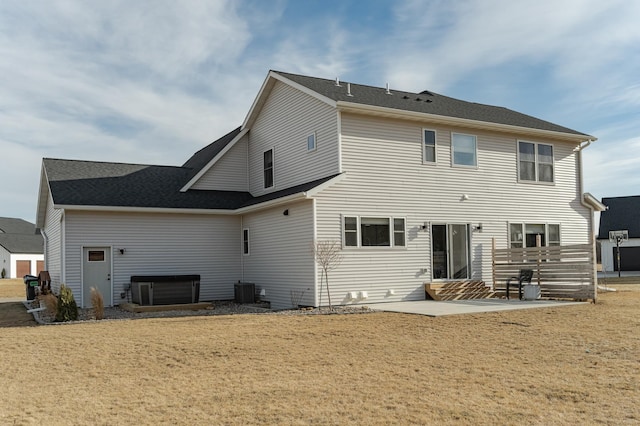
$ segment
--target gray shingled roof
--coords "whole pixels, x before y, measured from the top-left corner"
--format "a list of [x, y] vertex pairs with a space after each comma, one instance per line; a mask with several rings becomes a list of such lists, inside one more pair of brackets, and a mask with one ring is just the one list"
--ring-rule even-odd
[[640, 196], [628, 196], [626, 197], [617, 197], [603, 198], [601, 202], [609, 208], [605, 211], [601, 212], [600, 219], [598, 239], [609, 239], [609, 231], [614, 230], [628, 230], [629, 234], [629, 238], [640, 238]]
[[191, 190], [180, 192], [180, 190], [192, 175], [193, 169], [185, 167], [178, 167], [99, 162], [53, 159], [47, 158], [43, 160], [54, 203], [59, 205], [158, 208], [204, 209], [233, 210], [309, 190], [332, 178], [333, 176], [271, 193], [260, 197], [253, 197], [249, 192], [233, 191]]
[[191, 168], [192, 170], [192, 177], [200, 171], [204, 167], [219, 153], [240, 133], [241, 128], [240, 126], [222, 137], [208, 145], [197, 152], [184, 163], [182, 167]]
[[18, 254], [42, 254], [44, 245], [42, 235], [36, 231], [35, 225], [25, 220], [14, 218], [6, 218], [2, 217], [0, 220], [0, 245], [11, 253]]
[[589, 138], [593, 137], [574, 130], [502, 107], [469, 102], [426, 91], [415, 93], [391, 89], [392, 95], [387, 94], [385, 88], [375, 87], [351, 83], [351, 96], [347, 96], [347, 82], [340, 82], [341, 87], [336, 86], [335, 80], [331, 80], [305, 76], [277, 71], [272, 71], [282, 76], [335, 101], [341, 101], [408, 111], [486, 122], [579, 135], [583, 135]]

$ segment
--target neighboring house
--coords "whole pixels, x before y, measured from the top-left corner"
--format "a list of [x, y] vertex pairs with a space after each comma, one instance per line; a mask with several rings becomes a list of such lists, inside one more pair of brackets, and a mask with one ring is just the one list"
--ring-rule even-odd
[[618, 271], [616, 243], [609, 240], [609, 232], [627, 230], [629, 239], [620, 245], [620, 271], [640, 271], [640, 196], [628, 196], [626, 197], [619, 197], [603, 198], [602, 202], [608, 210], [601, 212], [598, 239], [601, 244], [601, 258], [602, 268], [604, 272]]
[[4, 269], [6, 278], [21, 278], [25, 275], [36, 275], [44, 269], [43, 239], [39, 232], [37, 232], [34, 224], [21, 219], [0, 217], [0, 271]]
[[103, 290], [106, 304], [120, 304], [132, 275], [193, 274], [201, 275], [201, 300], [233, 299], [235, 282], [252, 282], [274, 308], [288, 308], [302, 294], [301, 305], [327, 304], [326, 289], [320, 297], [320, 271], [312, 252], [313, 241], [338, 241], [342, 248], [342, 263], [329, 274], [332, 303], [348, 304], [425, 299], [424, 283], [438, 280], [477, 279], [492, 285], [492, 239], [498, 247], [530, 247], [540, 234], [543, 246], [593, 243], [593, 211], [603, 207], [596, 199], [582, 192], [581, 152], [595, 137], [507, 109], [467, 102], [429, 92], [413, 93], [270, 71], [242, 125], [196, 153], [181, 167], [43, 159], [36, 224], [45, 237], [46, 262], [55, 288], [64, 281], [86, 307], [91, 285]]

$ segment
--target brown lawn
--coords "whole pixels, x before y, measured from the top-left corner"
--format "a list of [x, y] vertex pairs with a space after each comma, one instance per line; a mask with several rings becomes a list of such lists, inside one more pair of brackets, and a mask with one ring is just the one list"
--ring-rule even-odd
[[21, 297], [25, 298], [26, 294], [24, 281], [21, 277], [20, 279], [0, 279], [0, 298], [15, 297]]
[[66, 325], [0, 328], [0, 364], [2, 368], [0, 392], [0, 424], [413, 424], [637, 424], [640, 420], [640, 285], [618, 285], [620, 292], [601, 294], [597, 304], [437, 318], [389, 313], [324, 316], [246, 315], [113, 321]]

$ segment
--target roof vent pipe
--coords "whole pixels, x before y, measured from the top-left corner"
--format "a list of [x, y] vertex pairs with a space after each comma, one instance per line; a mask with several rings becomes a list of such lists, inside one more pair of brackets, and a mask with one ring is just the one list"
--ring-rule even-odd
[[350, 83], [347, 83], [347, 96], [354, 96], [351, 94], [351, 90]]
[[391, 95], [393, 94], [390, 91], [389, 83], [386, 83], [386, 94]]
[[341, 87], [339, 79], [339, 77], [336, 77], [335, 82], [335, 86], [337, 87]]

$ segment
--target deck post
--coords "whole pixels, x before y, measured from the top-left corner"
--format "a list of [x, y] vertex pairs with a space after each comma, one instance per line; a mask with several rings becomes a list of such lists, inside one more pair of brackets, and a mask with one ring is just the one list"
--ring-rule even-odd
[[496, 258], [495, 254], [496, 246], [496, 241], [495, 237], [492, 237], [492, 290], [496, 291], [495, 290], [496, 282]]

